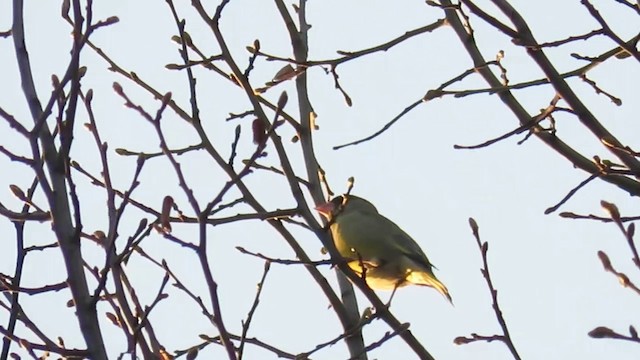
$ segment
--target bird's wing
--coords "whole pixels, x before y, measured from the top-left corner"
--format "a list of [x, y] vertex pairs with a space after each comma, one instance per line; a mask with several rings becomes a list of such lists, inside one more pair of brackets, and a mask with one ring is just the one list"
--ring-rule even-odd
[[433, 266], [424, 252], [420, 247], [408, 234], [398, 227], [396, 226], [398, 230], [394, 235], [393, 243], [398, 247], [399, 247], [403, 254], [411, 259], [415, 262], [426, 267], [426, 269], [430, 271]]
[[429, 270], [432, 269], [428, 259], [418, 244], [405, 232], [393, 222], [380, 214], [363, 214], [359, 212], [352, 212], [338, 217], [336, 222], [338, 226], [338, 231], [340, 236], [347, 247], [355, 249], [364, 261], [384, 261], [385, 258], [393, 259], [401, 255], [407, 256], [417, 263], [423, 265]]

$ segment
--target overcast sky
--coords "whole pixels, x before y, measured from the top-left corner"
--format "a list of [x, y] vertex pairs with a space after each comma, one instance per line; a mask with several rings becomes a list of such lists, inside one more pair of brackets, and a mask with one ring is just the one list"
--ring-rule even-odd
[[[437, 359], [511, 359], [506, 347], [496, 342], [455, 346], [453, 338], [473, 333], [492, 335], [500, 332], [480, 270], [481, 258], [467, 221], [472, 216], [479, 222], [482, 239], [489, 242], [489, 262], [502, 309], [517, 348], [524, 359], [638, 359], [640, 348], [629, 342], [588, 338], [587, 332], [602, 325], [626, 334], [635, 317], [639, 297], [602, 269], [596, 253], [604, 249], [619, 270], [638, 280], [625, 239], [615, 225], [566, 219], [543, 213], [588, 176], [534, 137], [519, 145], [524, 133], [478, 150], [455, 150], [453, 145], [474, 145], [516, 129], [518, 121], [497, 97], [484, 94], [455, 99], [448, 97], [421, 104], [377, 139], [335, 151], [332, 147], [370, 135], [427, 92], [473, 66], [452, 28], [445, 27], [412, 39], [388, 51], [353, 60], [338, 67], [341, 84], [354, 102], [350, 108], [322, 68], [309, 69], [309, 88], [319, 127], [314, 136], [316, 154], [335, 192], [345, 192], [349, 176], [356, 177], [353, 193], [367, 198], [419, 243], [437, 268], [436, 274], [450, 289], [455, 308], [431, 288], [405, 287], [396, 294], [391, 310]], [[117, 63], [162, 92], [170, 91], [182, 108], [189, 109], [189, 89], [185, 73], [166, 69], [164, 65], [181, 61], [171, 36], [178, 33], [165, 1], [95, 1], [94, 19], [118, 16], [121, 22], [97, 31], [91, 39]], [[338, 50], [353, 51], [374, 46], [443, 17], [443, 12], [416, 0], [399, 2], [376, 0], [314, 0], [308, 4], [310, 60], [334, 59]], [[272, 265], [249, 335], [292, 353], [306, 352], [340, 334], [342, 328], [318, 286], [301, 266]], [[239, 334], [262, 273], [263, 261], [235, 251], [237, 245], [275, 258], [294, 259], [293, 251], [265, 222], [249, 221], [210, 228], [210, 255], [227, 329]], [[157, 153], [159, 142], [151, 126], [112, 92], [112, 82], [119, 82], [130, 97], [154, 114], [160, 103], [132, 82], [115, 73], [89, 48], [80, 61], [88, 68], [83, 88], [94, 90], [94, 108], [102, 138], [109, 143], [110, 164], [116, 188], [127, 188], [135, 168], [135, 158], [115, 155], [114, 148]], [[593, 112], [620, 139], [633, 147], [639, 131], [638, 68], [633, 59], [612, 59], [588, 75], [624, 103], [619, 107], [577, 78], [569, 82]], [[245, 48], [258, 38], [264, 52], [284, 57], [292, 56], [288, 35], [273, 1], [233, 0], [223, 12], [222, 29], [234, 56], [243, 68], [250, 55]], [[52, 74], [62, 75], [69, 61], [70, 28], [59, 16], [59, 4], [51, 2], [26, 2], [27, 44], [40, 97], [49, 98]], [[227, 157], [237, 123], [242, 125], [238, 159], [248, 158], [255, 148], [251, 141], [251, 117], [227, 122], [227, 115], [250, 109], [243, 92], [212, 72], [195, 67], [202, 120], [214, 145]], [[599, 28], [579, 1], [512, 1], [526, 19], [539, 42], [553, 41]], [[159, 339], [172, 352], [199, 343], [198, 334], [218, 334], [183, 292], [170, 288], [170, 297], [155, 308], [152, 319]], [[69, 347], [84, 347], [66, 290], [53, 294], [21, 297], [26, 312], [48, 333], [62, 336]], [[511, 84], [541, 78], [542, 74], [523, 49], [472, 16], [478, 44], [489, 61], [502, 49]], [[172, 195], [186, 214], [193, 215], [168, 160], [157, 157], [146, 164], [134, 197], [160, 210], [164, 195]], [[154, 233], [141, 244], [145, 251], [168, 264], [198, 295], [207, 296], [195, 254]], [[32, 123], [20, 86], [12, 39], [0, 39], [0, 106], [27, 126]], [[613, 186], [596, 180], [585, 187], [559, 210], [606, 216], [599, 204], [602, 199], [616, 203], [624, 216], [637, 214], [637, 200]], [[178, 157], [196, 195], [206, 204], [229, 179], [203, 151]], [[295, 204], [284, 177], [258, 170], [245, 181], [268, 210], [291, 208]], [[54, 249], [28, 255], [23, 283], [27, 288], [65, 281], [60, 253]], [[84, 232], [107, 229], [104, 192], [76, 173], [76, 181], [82, 202]], [[556, 115], [558, 135], [589, 157], [612, 158], [572, 115]], [[596, 56], [614, 47], [612, 41], [602, 38], [545, 51], [561, 72], [585, 65], [569, 53]], [[132, 257], [126, 268], [142, 302], [151, 303], [164, 274], [141, 257]], [[33, 179], [30, 169], [1, 156], [0, 203], [17, 210], [22, 205], [8, 190], [11, 183], [26, 189]], [[92, 135], [82, 128], [87, 113], [80, 110], [71, 157], [97, 177], [101, 169]], [[177, 0], [180, 16], [187, 18], [187, 30], [207, 56], [219, 53], [214, 37], [187, 2]], [[636, 34], [639, 18], [614, 1], [594, 1], [625, 40]], [[168, 111], [162, 122], [171, 147], [179, 148], [197, 143], [196, 132], [174, 114]], [[13, 275], [15, 247], [11, 222], [0, 218], [0, 273]], [[514, 92], [532, 115], [548, 105], [555, 93], [549, 86]], [[396, 338], [370, 353], [370, 359], [410, 359], [416, 357], [401, 339]], [[30, 155], [28, 144], [0, 120], [0, 145], [19, 154]], [[250, 82], [256, 88], [269, 81], [284, 64], [258, 60]], [[48, 223], [27, 225], [28, 245], [42, 245], [56, 241]], [[289, 226], [312, 259], [323, 259], [320, 243], [310, 231]], [[102, 326], [112, 358], [127, 349], [119, 330], [104, 320]], [[305, 177], [299, 144], [289, 142], [295, 131], [286, 125], [279, 129], [300, 177]], [[129, 208], [118, 233], [125, 240], [148, 214]], [[283, 89], [290, 95], [287, 111], [297, 116], [294, 82], [286, 82], [264, 94], [274, 103]], [[346, 359], [350, 355], [342, 342], [314, 354], [313, 359]], [[365, 343], [377, 342], [390, 328], [379, 319], [364, 329]], [[104, 252], [89, 241], [82, 246], [88, 262], [101, 267]], [[197, 242], [197, 226], [174, 224], [174, 235], [186, 241]], [[11, 4], [0, 2], [0, 31], [11, 27]], [[477, 74], [453, 86], [454, 90], [487, 87]], [[276, 358], [271, 354], [248, 345], [246, 359]], [[261, 164], [280, 167], [271, 144]], [[211, 358], [225, 354], [220, 346], [209, 346], [200, 356]], [[322, 272], [336, 289], [334, 271], [324, 266]], [[250, 211], [240, 206], [219, 216]], [[9, 313], [0, 310], [0, 325], [5, 326]], [[476, 3], [498, 15], [485, 0]], [[369, 303], [358, 293], [361, 310]], [[45, 207], [41, 192], [35, 199]], [[378, 293], [385, 302], [390, 293]], [[205, 2], [213, 14], [213, 2]], [[234, 190], [225, 201], [238, 195]]]

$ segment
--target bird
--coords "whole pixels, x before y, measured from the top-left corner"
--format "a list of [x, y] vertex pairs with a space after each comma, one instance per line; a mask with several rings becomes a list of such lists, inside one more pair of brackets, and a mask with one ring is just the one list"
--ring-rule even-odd
[[378, 290], [393, 290], [389, 303], [398, 288], [411, 284], [432, 287], [445, 297], [453, 304], [452, 299], [446, 286], [437, 278], [433, 272], [434, 267], [418, 244], [404, 231], [392, 221], [380, 214], [372, 203], [360, 197], [349, 194], [345, 194], [335, 197], [330, 201], [314, 207], [328, 222], [335, 246], [340, 255], [346, 260], [349, 267], [364, 280], [371, 289]]

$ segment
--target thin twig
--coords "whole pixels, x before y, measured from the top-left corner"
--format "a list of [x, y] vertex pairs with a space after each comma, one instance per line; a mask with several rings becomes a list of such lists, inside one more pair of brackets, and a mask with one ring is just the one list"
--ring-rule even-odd
[[259, 304], [260, 300], [260, 296], [264, 287], [265, 281], [270, 268], [271, 261], [265, 261], [263, 273], [261, 279], [257, 285], [257, 289], [255, 297], [251, 307], [247, 315], [246, 320], [242, 322], [242, 331], [240, 343], [237, 351], [239, 360], [243, 358], [244, 347], [246, 340], [249, 328], [255, 312]]
[[481, 271], [486, 282], [491, 295], [494, 313], [503, 333], [503, 336], [492, 337], [487, 341], [494, 340], [500, 340], [506, 345], [515, 359], [520, 360], [521, 358], [516, 349], [512, 341], [508, 328], [498, 301], [498, 293], [493, 284], [490, 274], [487, 255], [488, 251], [488, 242], [482, 242], [479, 233], [479, 228], [476, 222], [473, 218], [469, 218], [469, 223], [473, 234], [481, 254], [483, 265]]
[[595, 179], [598, 178], [598, 175], [591, 175], [586, 179], [582, 181], [582, 182], [572, 189], [569, 192], [562, 200], [555, 205], [548, 208], [544, 211], [545, 214], [549, 214], [556, 211], [564, 204], [573, 196], [577, 193], [577, 191]]
[[273, 263], [285, 265], [310, 265], [314, 266], [325, 265], [334, 265], [333, 261], [331, 260], [307, 261], [295, 260], [279, 259], [266, 256], [260, 253], [251, 252], [240, 246], [236, 246], [236, 249], [240, 252], [244, 254], [250, 255], [264, 260], [270, 263]]

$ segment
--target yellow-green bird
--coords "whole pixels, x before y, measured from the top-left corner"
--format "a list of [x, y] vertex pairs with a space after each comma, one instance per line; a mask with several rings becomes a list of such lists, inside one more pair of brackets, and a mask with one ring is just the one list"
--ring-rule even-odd
[[371, 289], [392, 290], [411, 284], [433, 287], [451, 302], [451, 297], [445, 285], [437, 279], [433, 272], [433, 266], [418, 244], [396, 224], [379, 213], [373, 204], [362, 198], [348, 194], [337, 197], [326, 203], [317, 206], [316, 210], [330, 222], [330, 228], [335, 246], [352, 270], [364, 278]]

